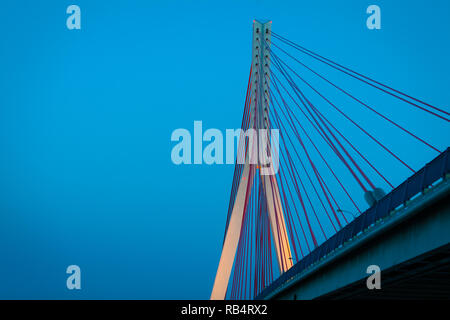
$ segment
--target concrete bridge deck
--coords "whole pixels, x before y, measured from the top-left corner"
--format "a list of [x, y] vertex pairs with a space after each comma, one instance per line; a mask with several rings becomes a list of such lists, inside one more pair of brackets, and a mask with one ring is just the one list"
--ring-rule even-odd
[[[378, 203], [337, 233], [335, 240], [331, 239], [314, 250], [309, 257], [311, 263], [302, 260], [276, 280], [259, 295], [256, 299], [306, 299], [373, 298], [450, 298], [450, 209], [449, 148], [443, 153], [389, 194]], [[378, 265], [381, 269], [381, 290], [367, 290], [366, 280], [369, 275], [366, 271], [369, 265]], [[401, 205], [397, 206], [400, 193], [404, 196]]]

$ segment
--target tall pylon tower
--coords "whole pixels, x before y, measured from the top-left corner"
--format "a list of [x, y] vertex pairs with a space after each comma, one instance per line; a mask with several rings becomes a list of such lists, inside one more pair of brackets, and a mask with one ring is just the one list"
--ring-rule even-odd
[[[279, 170], [274, 170], [273, 156], [268, 157], [266, 153], [271, 151], [269, 138], [264, 140], [267, 145], [260, 145], [263, 140], [259, 138], [257, 143], [249, 144], [249, 148], [240, 180], [224, 241], [221, 255], [211, 296], [211, 300], [221, 300], [225, 298], [240, 236], [243, 217], [254, 183], [254, 175], [259, 174], [264, 193], [261, 201], [266, 201], [267, 211], [269, 218], [272, 237], [277, 257], [280, 273], [284, 273], [293, 266], [291, 252], [276, 175]], [[249, 128], [255, 129], [259, 136], [262, 128], [266, 133], [271, 129], [269, 120], [270, 54], [271, 28], [272, 22], [262, 22], [255, 20], [253, 24], [252, 59], [252, 84]], [[244, 150], [245, 136], [241, 133], [238, 150]], [[250, 158], [252, 154], [257, 154], [258, 162], [253, 164]], [[270, 159], [269, 163], [261, 160], [261, 159]]]

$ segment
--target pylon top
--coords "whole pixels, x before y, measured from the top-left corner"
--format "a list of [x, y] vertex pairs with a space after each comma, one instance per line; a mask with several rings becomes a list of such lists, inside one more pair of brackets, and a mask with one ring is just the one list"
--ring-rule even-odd
[[253, 22], [257, 22], [261, 24], [272, 23], [272, 20], [264, 19], [254, 19]]

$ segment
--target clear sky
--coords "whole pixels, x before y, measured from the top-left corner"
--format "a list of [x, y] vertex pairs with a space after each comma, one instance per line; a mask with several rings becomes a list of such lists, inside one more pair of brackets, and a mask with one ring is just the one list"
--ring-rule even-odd
[[[171, 161], [171, 132], [177, 128], [193, 129], [193, 120], [202, 120], [204, 128], [236, 128], [240, 126], [250, 63], [252, 22], [256, 18], [272, 20], [274, 31], [311, 49], [433, 104], [448, 110], [450, 91], [449, 1], [444, 0], [352, 1], [205, 1], [152, 0], [148, 1], [45, 1], [1, 0], [0, 5], [0, 298], [36, 298], [208, 299], [211, 290], [220, 253], [233, 171], [230, 165], [175, 166]], [[449, 126], [401, 104], [383, 100], [382, 108], [443, 150], [448, 146]], [[437, 154], [396, 137], [390, 130], [380, 130], [378, 134], [418, 169]], [[66, 267], [72, 264], [80, 265], [82, 273], [82, 291], [66, 290]], [[366, 8], [371, 4], [380, 5], [382, 15], [382, 30], [366, 29]], [[81, 30], [67, 30], [66, 9], [71, 3], [81, 7]], [[398, 184], [409, 174], [389, 164], [384, 171]], [[373, 153], [376, 162], [383, 164], [386, 158]], [[366, 89], [355, 89], [356, 94], [366, 94]]]

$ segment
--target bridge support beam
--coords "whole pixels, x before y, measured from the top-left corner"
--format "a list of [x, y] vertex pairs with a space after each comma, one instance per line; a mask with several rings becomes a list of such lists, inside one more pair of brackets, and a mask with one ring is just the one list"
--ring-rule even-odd
[[218, 268], [211, 296], [211, 300], [221, 300], [225, 299], [226, 293], [231, 272], [233, 265], [240, 236], [243, 217], [247, 202], [246, 200], [251, 191], [253, 183], [253, 175], [254, 167], [249, 164], [245, 164], [242, 176], [239, 185], [234, 205], [226, 233]]
[[[255, 174], [260, 174], [268, 213], [273, 241], [281, 274], [293, 267], [291, 252], [276, 175], [278, 170], [274, 170], [273, 164], [271, 143], [268, 138], [264, 140], [260, 135], [270, 131], [269, 116], [269, 101], [268, 97], [270, 80], [270, 50], [271, 22], [262, 23], [255, 20], [253, 26], [252, 61], [252, 86], [250, 112], [250, 123], [249, 128], [256, 129], [258, 142], [250, 144], [250, 149], [248, 154], [257, 155], [259, 164], [251, 163], [252, 155], [247, 158], [245, 164], [227, 229], [217, 272], [211, 296], [212, 300], [225, 299], [227, 289], [239, 241], [243, 218], [253, 186], [253, 179]], [[245, 145], [244, 137], [241, 133], [239, 144], [240, 147]], [[260, 141], [264, 141], [264, 146]]]
[[[269, 106], [270, 64], [271, 21], [264, 23], [255, 20], [253, 26], [252, 62], [253, 78], [253, 101], [256, 118], [255, 128], [262, 129], [270, 130], [269, 116]], [[279, 189], [275, 174], [267, 174], [269, 170], [274, 168], [267, 168], [264, 164], [269, 157], [266, 153], [270, 150], [269, 140], [266, 145], [257, 144], [259, 148], [258, 152], [260, 161], [262, 161], [260, 173], [268, 211], [271, 228], [272, 238], [273, 239], [280, 273], [283, 273], [293, 266], [290, 246], [288, 238]]]

